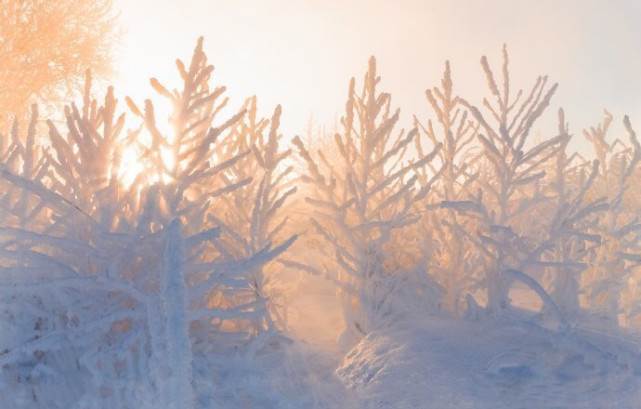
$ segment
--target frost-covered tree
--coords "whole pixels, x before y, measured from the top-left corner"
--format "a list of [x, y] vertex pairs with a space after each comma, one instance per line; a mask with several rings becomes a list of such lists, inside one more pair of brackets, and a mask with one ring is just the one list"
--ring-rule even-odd
[[[137, 287], [137, 280], [142, 281], [135, 264], [139, 262], [154, 265], [141, 251], [146, 246], [140, 245], [137, 252], [130, 247], [135, 241], [148, 242], [123, 232], [116, 232], [111, 220], [96, 217], [104, 214], [102, 194], [108, 185], [112, 157], [105, 153], [112, 149], [119, 133], [103, 132], [113, 124], [113, 117], [106, 113], [116, 107], [110, 90], [105, 105], [100, 107], [86, 96], [81, 111], [70, 105], [67, 110], [67, 134], [62, 135], [50, 122], [50, 148], [46, 155], [49, 180], [34, 177], [27, 172], [18, 172], [3, 164], [2, 180], [44, 210], [37, 224], [4, 218], [2, 229], [3, 244], [2, 259], [2, 313], [8, 336], [1, 339], [4, 350], [2, 358], [3, 386], [15, 390], [13, 394], [5, 394], [7, 405], [66, 407], [86, 393], [101, 394], [104, 403], [126, 407], [126, 401], [136, 395], [149, 396], [153, 385], [142, 378], [135, 379], [135, 369], [146, 372], [149, 352], [144, 343], [144, 317], [151, 312], [143, 289]], [[68, 388], [61, 384], [61, 378], [82, 380], [76, 388]], [[25, 388], [32, 388], [23, 398], [20, 392]], [[107, 144], [109, 149], [92, 149]], [[18, 380], [14, 386], [10, 379]]]
[[[179, 61], [177, 65], [183, 81], [182, 89], [170, 91], [153, 78], [152, 84], [159, 94], [168, 100], [173, 108], [168, 131], [164, 131], [155, 118], [153, 102], [147, 100], [144, 114], [130, 101], [131, 109], [143, 117], [150, 139], [140, 147], [148, 168], [153, 170], [152, 175], [161, 181], [158, 193], [166, 208], [159, 207], [156, 216], [161, 220], [179, 215], [190, 223], [185, 225], [186, 231], [196, 231], [206, 226], [223, 229], [223, 237], [214, 239], [201, 248], [202, 256], [210, 263], [203, 263], [195, 268], [194, 275], [209, 274], [211, 267], [221, 263], [236, 264], [255, 257], [262, 257], [274, 238], [270, 226], [280, 215], [276, 213], [282, 204], [294, 191], [280, 192], [278, 166], [288, 153], [278, 150], [280, 107], [275, 110], [268, 136], [263, 136], [260, 124], [256, 124], [255, 106], [248, 106], [217, 127], [213, 123], [228, 101], [223, 97], [224, 87], [209, 89], [209, 79], [213, 71], [203, 51], [200, 39], [188, 68]], [[253, 335], [270, 326], [270, 315], [263, 291], [266, 279], [261, 270], [248, 265], [246, 269], [233, 269], [210, 278], [201, 284], [202, 304], [213, 308], [237, 311], [238, 315], [209, 320], [219, 336], [224, 332], [235, 336]], [[292, 236], [278, 243], [277, 248], [287, 248], [297, 237]], [[225, 205], [229, 211], [222, 215], [217, 211]], [[212, 206], [213, 200], [219, 200], [222, 205]], [[228, 205], [238, 200], [236, 207]]]
[[[245, 104], [247, 113], [232, 129], [230, 134], [218, 145], [217, 156], [224, 157], [244, 156], [229, 168], [224, 177], [230, 180], [252, 180], [252, 182], [220, 199], [225, 204], [216, 208], [223, 210], [215, 212], [209, 217], [225, 232], [231, 232], [219, 239], [220, 251], [233, 259], [250, 257], [272, 243], [292, 239], [286, 235], [290, 217], [285, 215], [284, 208], [297, 189], [293, 184], [293, 166], [288, 161], [292, 149], [282, 149], [282, 135], [279, 130], [281, 111], [281, 107], [277, 105], [270, 120], [258, 117], [256, 97], [251, 97]], [[251, 319], [251, 331], [255, 333], [269, 332], [285, 325], [285, 311], [279, 301], [275, 299], [274, 286], [278, 286], [278, 265], [271, 265], [249, 271], [241, 278], [247, 282], [243, 285], [247, 292], [230, 295], [236, 303], [250, 300], [256, 303], [256, 308], [265, 311]]]
[[[219, 135], [242, 118], [243, 111], [215, 126], [223, 87], [210, 91], [208, 85], [212, 68], [206, 61], [200, 40], [188, 69], [180, 60], [177, 64], [183, 79], [183, 89], [172, 94], [153, 79], [154, 88], [172, 101], [171, 129], [162, 131], [156, 123], [152, 102], [148, 100], [144, 114], [130, 101], [131, 110], [144, 119], [144, 125], [124, 135], [124, 116], [116, 114], [118, 104], [110, 88], [102, 105], [89, 97], [89, 84], [81, 108], [71, 105], [65, 111], [67, 120], [63, 132], [50, 122], [49, 142], [42, 159], [46, 170], [33, 172], [39, 166], [13, 166], [11, 160], [2, 163], [1, 182], [28, 198], [39, 211], [37, 223], [33, 223], [33, 211], [17, 213], [15, 219], [5, 218], [0, 229], [0, 312], [5, 329], [0, 340], [0, 385], [14, 393], [2, 393], [3, 404], [13, 407], [70, 407], [74, 401], [80, 407], [161, 407], [187, 409], [196, 405], [192, 379], [193, 356], [210, 335], [224, 331], [219, 322], [241, 320], [264, 312], [253, 302], [226, 308], [212, 298], [223, 287], [247, 291], [250, 284], [237, 278], [249, 271], [256, 271], [290, 246], [293, 238], [273, 248], [268, 244], [241, 258], [228, 258], [218, 252], [216, 242], [221, 232], [208, 216], [215, 200], [245, 185], [249, 181], [232, 181], [222, 175], [243, 156], [218, 157], [214, 146]], [[120, 177], [124, 150], [133, 149], [142, 171], [126, 184]], [[75, 379], [76, 386], [63, 385], [65, 379]], [[27, 137], [29, 150], [36, 137]], [[31, 161], [23, 152], [20, 161]]]
[[442, 206], [475, 217], [481, 226], [478, 235], [461, 230], [491, 262], [485, 269], [485, 283], [487, 290], [487, 309], [493, 313], [498, 313], [509, 306], [509, 291], [513, 281], [519, 281], [528, 286], [540, 296], [545, 304], [556, 309], [553, 300], [537, 281], [525, 271], [538, 264], [545, 248], [538, 243], [543, 232], [532, 228], [532, 224], [525, 220], [524, 216], [546, 201], [542, 188], [546, 165], [559, 153], [568, 135], [560, 134], [537, 143], [531, 140], [532, 127], [548, 105], [557, 85], [547, 87], [547, 77], [538, 77], [530, 92], [525, 95], [521, 89], [514, 96], [511, 92], [507, 50], [504, 46], [502, 73], [500, 86], [485, 56], [481, 62], [494, 103], [484, 97], [483, 103], [486, 113], [463, 98], [460, 102], [480, 125], [477, 139], [483, 149], [481, 176], [477, 179], [479, 192], [466, 199], [446, 202]]
[[[430, 153], [411, 160], [406, 152], [417, 136], [417, 130], [395, 132], [394, 128], [399, 119], [399, 110], [391, 111], [391, 95], [378, 91], [379, 78], [375, 59], [371, 57], [361, 92], [357, 91], [354, 78], [350, 81], [345, 113], [341, 121], [342, 130], [334, 135], [334, 145], [338, 153], [337, 157], [327, 157], [323, 149], [311, 153], [299, 138], [293, 139], [299, 154], [306, 162], [307, 171], [301, 180], [312, 187], [312, 193], [306, 200], [310, 207], [311, 221], [315, 231], [325, 244], [323, 250], [327, 258], [323, 265], [307, 266], [289, 261], [287, 265], [304, 269], [328, 278], [335, 283], [339, 291], [346, 327], [345, 338], [346, 342], [360, 337], [394, 317], [393, 299], [398, 287], [411, 276], [408, 271], [402, 271], [389, 251], [394, 234], [417, 222], [419, 218], [413, 205], [429, 193], [429, 186], [419, 187], [416, 170], [426, 166], [440, 149], [440, 144]], [[415, 285], [417, 293], [424, 291], [427, 299], [436, 303], [429, 291]]]
[[[488, 308], [493, 314], [504, 310], [510, 303], [509, 292], [514, 282], [521, 281], [542, 299], [545, 311], [552, 311], [563, 321], [580, 319], [582, 307], [588, 305], [615, 320], [623, 313], [630, 319], [638, 280], [638, 224], [631, 197], [634, 193], [629, 182], [637, 170], [639, 158], [637, 138], [627, 118], [624, 122], [628, 135], [629, 143], [617, 140], [610, 143], [605, 139], [611, 120], [609, 113], [602, 124], [585, 132], [586, 137], [593, 145], [598, 160], [586, 161], [570, 149], [571, 137], [563, 113], [560, 109], [558, 133], [552, 137], [532, 140], [532, 127], [548, 106], [556, 86], [546, 87], [547, 77], [539, 77], [529, 94], [511, 94], [507, 52], [503, 50], [504, 61], [500, 83], [484, 56], [481, 62], [494, 103], [488, 98], [483, 100], [484, 111], [462, 98], [453, 96], [450, 74], [447, 65], [441, 88], [429, 89], [427, 95], [440, 129], [428, 121], [425, 127], [415, 120], [430, 143], [444, 145], [437, 158], [442, 167], [432, 166], [428, 175], [440, 174], [428, 199], [428, 216], [423, 219], [423, 233], [433, 247], [430, 270], [446, 290], [445, 306], [454, 311], [463, 294], [474, 291], [476, 282], [487, 290]], [[474, 269], [483, 268], [485, 276], [481, 282], [475, 281]], [[431, 203], [439, 203], [442, 210], [435, 209]], [[472, 114], [466, 124], [466, 113]]]
[[633, 305], [639, 301], [629, 302], [627, 307], [622, 304], [621, 295], [629, 284], [636, 281], [634, 276], [641, 262], [640, 225], [637, 209], [628, 202], [633, 189], [632, 181], [641, 160], [641, 147], [628, 117], [624, 117], [624, 124], [628, 137], [628, 143], [617, 140], [610, 143], [606, 140], [613, 117], [606, 111], [604, 120], [597, 126], [584, 131], [585, 138], [591, 142], [602, 166], [594, 187], [595, 194], [606, 196], [608, 203], [608, 210], [594, 231], [602, 237], [601, 245], [594, 249], [588, 259], [589, 267], [584, 274], [585, 298], [590, 309], [616, 323], [623, 312], [629, 320], [639, 313]]
[[[446, 62], [440, 88], [434, 87], [426, 91], [426, 97], [435, 117], [435, 121], [430, 120], [424, 125], [415, 117], [417, 127], [432, 146], [442, 145], [433, 164], [417, 171], [422, 185], [433, 184], [432, 190], [427, 201], [431, 204], [466, 199], [480, 172], [475, 167], [478, 155], [473, 152], [478, 125], [469, 119], [467, 110], [462, 107], [460, 100], [453, 92], [450, 64]], [[449, 209], [441, 210], [431, 207], [421, 223], [421, 235], [428, 237], [433, 250], [430, 260], [429, 271], [445, 289], [443, 300], [446, 309], [458, 315], [465, 294], [472, 291], [479, 286], [479, 271], [483, 264], [482, 259], [458, 230], [472, 230], [477, 228], [473, 222], [458, 217], [455, 211]], [[416, 139], [416, 149], [420, 156], [424, 156], [423, 137]]]
[[[21, 134], [19, 120], [15, 119], [9, 135], [0, 134], [0, 159], [3, 166], [2, 170], [34, 180], [43, 181], [48, 180], [49, 172], [49, 159], [46, 154], [45, 148], [37, 141], [37, 126], [39, 119], [39, 114], [37, 106], [33, 104], [26, 134]], [[22, 227], [29, 225], [35, 225], [43, 220], [45, 209], [29, 198], [25, 193], [11, 184], [4, 182], [0, 182], [2, 189], [2, 195], [0, 201], [0, 217], [14, 225]]]
[[556, 156], [548, 183], [548, 196], [552, 199], [536, 216], [544, 220], [547, 228], [538, 247], [541, 249], [541, 260], [539, 264], [547, 268], [551, 275], [550, 294], [566, 318], [575, 320], [580, 311], [581, 276], [586, 268], [590, 251], [601, 244], [601, 238], [595, 231], [601, 216], [608, 208], [605, 197], [592, 198], [589, 194], [598, 173], [599, 161], [595, 160], [591, 162], [577, 161], [578, 156], [569, 152], [568, 146], [571, 140], [563, 110], [559, 110], [559, 135], [566, 135]]

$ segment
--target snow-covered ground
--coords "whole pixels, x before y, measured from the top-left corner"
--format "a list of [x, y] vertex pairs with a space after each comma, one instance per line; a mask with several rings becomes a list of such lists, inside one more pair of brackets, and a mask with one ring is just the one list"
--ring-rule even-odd
[[641, 408], [641, 357], [638, 344], [621, 338], [579, 330], [555, 332], [525, 321], [497, 321], [469, 322], [440, 319], [425, 320], [419, 327], [400, 326], [392, 330], [371, 333], [346, 355], [337, 372], [342, 381], [355, 392], [362, 408], [486, 408], [491, 409], [512, 408], [614, 408]]
[[[475, 320], [433, 316], [411, 317], [392, 326], [373, 331], [348, 351], [340, 351], [335, 339], [341, 328], [335, 304], [326, 291], [293, 300], [290, 332], [286, 335], [255, 339], [243, 348], [225, 348], [218, 344], [194, 345], [193, 378], [197, 409], [216, 408], [316, 408], [367, 409], [372, 408], [477, 409], [636, 409], [641, 407], [641, 344], [637, 335], [616, 329], [544, 328], [540, 315], [531, 311], [515, 310], [513, 315], [499, 319], [485, 317]], [[103, 408], [102, 403], [83, 392], [85, 373], [79, 370], [59, 366], [63, 371], [53, 378], [38, 376], [38, 368], [25, 368], [15, 380], [4, 377], [0, 385], [0, 409]], [[37, 401], [29, 397], [35, 393], [49, 398]], [[46, 379], [58, 379], [54, 382], [42, 383]]]

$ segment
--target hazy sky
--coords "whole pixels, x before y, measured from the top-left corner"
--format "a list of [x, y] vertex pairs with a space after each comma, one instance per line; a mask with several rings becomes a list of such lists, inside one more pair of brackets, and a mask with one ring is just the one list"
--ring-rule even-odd
[[342, 112], [349, 77], [363, 75], [369, 54], [378, 57], [383, 89], [392, 93], [395, 105], [400, 106], [404, 125], [408, 125], [413, 112], [425, 118], [428, 112], [423, 90], [439, 82], [445, 59], [451, 60], [456, 90], [476, 102], [485, 86], [478, 59], [485, 53], [493, 63], [500, 63], [500, 45], [507, 43], [510, 53], [514, 87], [529, 88], [538, 73], [547, 74], [561, 84], [551, 108], [563, 106], [574, 133], [600, 120], [603, 107], [611, 110], [619, 123], [622, 113], [629, 113], [641, 130], [641, 1], [551, 0], [528, 1], [488, 0], [482, 1], [380, 0], [116, 0], [116, 7], [121, 10], [125, 33], [117, 65], [121, 71], [117, 84], [121, 91], [140, 98], [151, 93], [145, 79], [152, 74], [175, 85], [174, 57], [188, 58], [198, 35], [205, 35], [205, 48], [216, 69], [217, 81], [227, 86], [234, 105], [240, 105], [244, 97], [256, 94], [264, 113], [280, 102], [284, 108], [283, 128], [286, 133], [303, 132], [311, 114], [319, 122], [331, 125]]

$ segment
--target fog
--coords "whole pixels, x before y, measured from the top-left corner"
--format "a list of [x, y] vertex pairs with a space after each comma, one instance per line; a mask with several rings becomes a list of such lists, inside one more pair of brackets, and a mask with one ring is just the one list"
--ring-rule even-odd
[[[482, 54], [498, 63], [503, 42], [509, 46], [514, 87], [528, 88], [539, 73], [561, 84], [551, 107], [563, 106], [574, 132], [600, 121], [604, 107], [618, 117], [627, 113], [633, 118], [641, 115], [641, 25], [641, 4], [635, 0], [606, 2], [596, 0], [544, 1], [533, 2], [500, 0], [482, 1], [458, 1], [406, 0], [395, 2], [377, 0], [327, 1], [278, 0], [274, 1], [248, 0], [237, 2], [210, 0], [185, 0], [178, 6], [173, 1], [141, 0], [131, 2], [119, 0], [115, 5], [121, 9], [124, 31], [120, 52], [118, 84], [130, 94], [147, 95], [151, 88], [142, 86], [149, 74], [174, 78], [170, 56], [185, 56], [198, 35], [207, 37], [206, 48], [221, 83], [227, 85], [234, 102], [240, 104], [245, 97], [256, 94], [261, 97], [261, 106], [267, 110], [279, 103], [284, 105], [283, 130], [289, 134], [304, 132], [311, 117], [317, 123], [331, 128], [339, 118], [348, 78], [363, 74], [368, 56], [375, 55], [378, 59], [384, 85], [403, 112], [403, 125], [409, 126], [411, 115], [427, 116], [428, 107], [422, 90], [437, 84], [445, 60], [451, 60], [455, 87], [471, 98], [482, 95], [486, 83], [477, 64]], [[543, 122], [543, 131], [556, 129]], [[587, 148], [574, 140], [577, 149]]]

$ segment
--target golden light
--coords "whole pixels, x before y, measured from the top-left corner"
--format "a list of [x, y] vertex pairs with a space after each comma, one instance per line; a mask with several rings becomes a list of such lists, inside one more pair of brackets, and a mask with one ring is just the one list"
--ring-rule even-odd
[[[172, 172], [177, 164], [175, 150], [171, 148], [175, 139], [173, 130], [169, 123], [172, 110], [171, 104], [163, 98], [155, 98], [153, 102], [156, 121], [156, 125], [162, 136], [162, 145], [159, 149], [159, 157], [147, 154], [152, 147], [152, 136], [145, 127], [138, 133], [136, 139], [131, 141], [122, 148], [120, 163], [117, 173], [120, 182], [124, 188], [129, 189], [137, 180], [143, 187], [159, 183], [168, 184], [174, 179], [168, 172]], [[140, 175], [145, 176], [139, 179]]]
[[171, 149], [165, 148], [164, 147], [160, 149], [160, 153], [161, 159], [165, 168], [170, 171], [173, 171], [176, 165], [176, 159], [175, 154]]
[[135, 145], [130, 145], [125, 147], [124, 147], [118, 172], [118, 179], [125, 188], [129, 188], [133, 183], [138, 175], [142, 173], [144, 169], [143, 163], [139, 160], [141, 155], [141, 154]]

